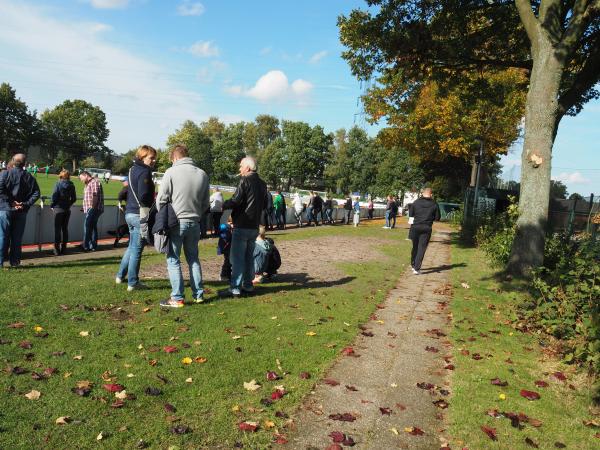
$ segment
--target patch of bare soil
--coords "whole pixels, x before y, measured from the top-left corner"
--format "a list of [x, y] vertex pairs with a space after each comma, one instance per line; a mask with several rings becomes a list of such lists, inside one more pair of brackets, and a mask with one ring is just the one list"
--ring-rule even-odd
[[[341, 280], [345, 274], [336, 266], [337, 263], [349, 262], [360, 263], [374, 260], [382, 255], [376, 248], [381, 244], [381, 240], [375, 239], [359, 239], [340, 236], [330, 236], [303, 240], [298, 240], [275, 242], [281, 255], [282, 265], [278, 272], [277, 281], [300, 283], [306, 283], [310, 281], [325, 282], [335, 282]], [[208, 259], [201, 259], [201, 265], [204, 281], [218, 281], [223, 260], [219, 255]], [[166, 263], [141, 268], [141, 277], [147, 279], [161, 279], [168, 278]], [[189, 279], [189, 274], [187, 264], [182, 253], [182, 267], [184, 278]]]

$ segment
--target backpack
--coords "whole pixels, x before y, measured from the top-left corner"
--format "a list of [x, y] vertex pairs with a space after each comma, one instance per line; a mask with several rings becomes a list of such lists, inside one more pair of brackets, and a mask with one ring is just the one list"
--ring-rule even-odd
[[281, 266], [281, 257], [279, 252], [272, 239], [266, 238], [265, 240], [269, 243], [270, 249], [267, 258], [266, 270], [264, 271], [269, 275], [277, 273], [277, 271]]

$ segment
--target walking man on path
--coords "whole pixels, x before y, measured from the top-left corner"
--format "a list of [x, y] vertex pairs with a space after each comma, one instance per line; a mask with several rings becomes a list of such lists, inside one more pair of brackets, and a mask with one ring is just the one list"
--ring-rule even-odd
[[84, 170], [79, 175], [80, 181], [85, 185], [83, 201], [83, 211], [85, 215], [82, 248], [84, 252], [91, 251], [96, 251], [98, 235], [97, 230], [97, 223], [100, 216], [104, 210], [104, 197], [102, 185], [98, 179], [92, 176], [89, 172]]
[[34, 177], [24, 169], [26, 158], [24, 154], [16, 154], [12, 159], [9, 169], [0, 173], [0, 268], [2, 267], [5, 259], [9, 260], [11, 267], [16, 267], [20, 266], [22, 237], [25, 229], [27, 212], [40, 196], [40, 192], [38, 184]]
[[422, 192], [422, 197], [413, 202], [410, 208], [409, 216], [413, 217], [414, 219], [411, 229], [412, 250], [411, 255], [411, 264], [412, 270], [415, 275], [419, 275], [422, 263], [432, 232], [433, 221], [440, 221], [440, 212], [438, 204], [432, 198], [432, 188], [424, 188]]
[[158, 210], [165, 207], [170, 203], [179, 223], [169, 231], [169, 246], [167, 256], [167, 267], [172, 291], [169, 298], [160, 302], [160, 306], [177, 308], [184, 307], [184, 281], [182, 273], [180, 258], [182, 247], [189, 267], [191, 291], [194, 302], [201, 303], [204, 299], [204, 292], [201, 267], [198, 252], [198, 243], [200, 239], [200, 221], [206, 220], [206, 213], [210, 208], [209, 178], [205, 171], [197, 167], [189, 156], [187, 146], [178, 144], [170, 152], [170, 158], [173, 166], [167, 170], [162, 179], [156, 202]]
[[[253, 292], [254, 266], [254, 248], [263, 211], [267, 204], [267, 187], [264, 181], [258, 176], [256, 160], [251, 157], [246, 157], [241, 160], [239, 168], [240, 180], [238, 187], [232, 197], [224, 203], [224, 208], [232, 210], [233, 229], [230, 256], [232, 267], [232, 273], [229, 291], [225, 295], [239, 298], [243, 292], [249, 294]], [[282, 198], [281, 193], [275, 200], [275, 205], [278, 197]]]

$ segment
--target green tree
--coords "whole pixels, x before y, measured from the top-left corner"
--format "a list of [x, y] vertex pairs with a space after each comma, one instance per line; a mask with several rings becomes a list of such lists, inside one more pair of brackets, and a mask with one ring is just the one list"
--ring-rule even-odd
[[232, 183], [236, 174], [238, 173], [238, 168], [240, 160], [245, 156], [244, 147], [244, 135], [245, 125], [243, 121], [238, 123], [228, 125], [222, 133], [220, 139], [215, 142], [212, 150], [213, 156], [213, 177], [214, 182], [223, 183]]
[[558, 180], [551, 180], [550, 197], [550, 198], [559, 199], [567, 199], [568, 192], [567, 191], [567, 187], [562, 181]]
[[225, 130], [225, 124], [218, 119], [217, 117], [211, 116], [207, 121], [200, 123], [200, 128], [214, 143], [218, 141], [222, 136]]
[[255, 117], [256, 133], [256, 140], [258, 152], [265, 148], [276, 139], [281, 136], [281, 132], [279, 119], [270, 115], [262, 114]]
[[404, 102], [411, 92], [432, 79], [438, 82], [451, 83], [463, 77], [464, 73], [511, 68], [522, 69], [528, 78], [528, 91], [525, 112], [525, 135], [522, 158], [520, 212], [509, 268], [514, 273], [527, 274], [531, 268], [543, 264], [544, 224], [547, 217], [550, 188], [551, 154], [559, 123], [564, 114], [577, 114], [588, 100], [598, 96], [595, 86], [600, 76], [600, 0], [496, 0], [441, 0], [436, 2], [405, 0], [368, 0], [370, 11], [355, 10], [338, 20], [342, 42], [347, 48], [344, 54], [354, 74], [365, 79], [377, 74], [380, 80], [396, 87], [383, 94], [399, 103]]
[[326, 186], [330, 189], [339, 193], [346, 193], [350, 191], [352, 180], [352, 174], [350, 156], [348, 150], [348, 140], [346, 130], [342, 128], [335, 132], [333, 138], [329, 153], [330, 155], [329, 161], [324, 170], [324, 175]]
[[72, 161], [73, 171], [77, 170], [78, 161], [88, 156], [92, 156], [96, 153], [104, 154], [110, 151], [105, 145], [109, 133], [104, 112], [99, 108], [83, 100], [67, 100], [53, 109], [44, 111], [41, 116], [42, 125], [50, 142], [62, 151]]
[[16, 91], [7, 83], [0, 84], [0, 155], [4, 154], [4, 157], [8, 157], [8, 153], [17, 150], [25, 151], [28, 146], [39, 141], [40, 135], [39, 125], [35, 111], [30, 112], [26, 104], [16, 97]]
[[265, 147], [258, 156], [258, 173], [268, 185], [273, 189], [283, 188], [284, 181], [290, 179], [285, 169], [285, 144], [282, 138], [278, 138]]
[[408, 151], [400, 147], [393, 147], [389, 149], [380, 149], [377, 153], [384, 156], [378, 165], [375, 175], [376, 179], [371, 191], [374, 195], [382, 196], [400, 193], [401, 197], [408, 191], [420, 189], [424, 183], [424, 178], [423, 171], [415, 161]]
[[212, 152], [213, 142], [200, 126], [189, 120], [182, 124], [181, 128], [177, 130], [167, 138], [167, 146], [170, 148], [178, 144], [183, 144], [187, 146], [190, 156], [196, 164], [208, 174], [212, 175], [212, 163], [213, 157]]

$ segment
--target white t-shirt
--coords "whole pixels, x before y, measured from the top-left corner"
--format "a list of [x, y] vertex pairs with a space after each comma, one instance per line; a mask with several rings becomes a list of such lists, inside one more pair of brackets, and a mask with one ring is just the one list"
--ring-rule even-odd
[[221, 192], [216, 192], [211, 195], [210, 200], [210, 211], [213, 212], [222, 212], [223, 210], [223, 205], [224, 201], [223, 196]]

